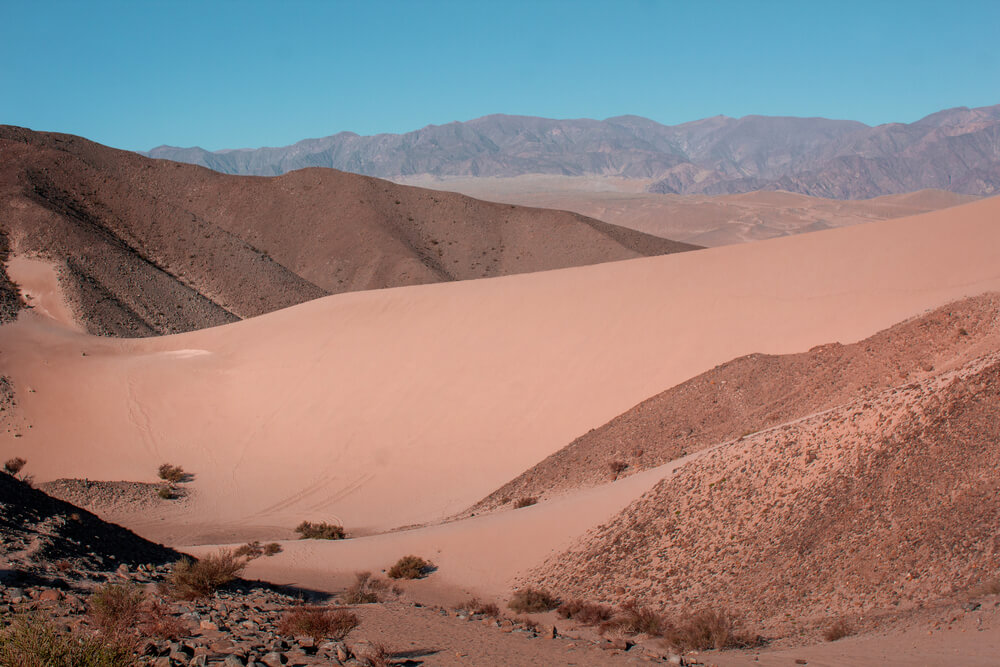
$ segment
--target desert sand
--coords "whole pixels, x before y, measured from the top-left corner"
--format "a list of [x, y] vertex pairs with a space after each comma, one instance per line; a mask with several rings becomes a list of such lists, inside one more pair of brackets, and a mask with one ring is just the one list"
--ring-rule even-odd
[[819, 344], [853, 341], [955, 299], [1000, 289], [1000, 198], [922, 215], [756, 243], [524, 275], [335, 295], [225, 326], [159, 338], [118, 340], [90, 336], [61, 323], [50, 271], [37, 262], [12, 262], [11, 271], [40, 306], [0, 330], [0, 370], [17, 388], [18, 406], [0, 440], [0, 457], [24, 456], [39, 483], [62, 477], [153, 482], [159, 463], [174, 462], [194, 474], [187, 499], [171, 511], [115, 518], [141, 534], [202, 554], [220, 543], [292, 537], [291, 528], [303, 519], [341, 522], [355, 538], [340, 543], [286, 542], [283, 555], [253, 564], [249, 574], [332, 590], [358, 569], [381, 570], [405, 553], [418, 552], [440, 566], [432, 578], [409, 585], [413, 596], [454, 601], [472, 592], [502, 598], [526, 574], [688, 463], [690, 456], [603, 486], [573, 490], [528, 508], [442, 523], [578, 437], [665, 389], [743, 354], [801, 352]]
[[995, 222], [1000, 200], [994, 199], [926, 215], [743, 246], [504, 278], [337, 295], [223, 327], [147, 340], [112, 340], [87, 336], [37, 316], [0, 329], [2, 369], [23, 392], [20, 408], [29, 428], [0, 440], [1, 455], [26, 455], [39, 482], [60, 477], [153, 481], [160, 462], [178, 463], [196, 475], [189, 512], [160, 523], [178, 543], [212, 540], [220, 528], [268, 530], [282, 536], [302, 519], [338, 521], [357, 535], [439, 520], [460, 511], [575, 438], [664, 389], [741, 354], [801, 351], [819, 343], [856, 340], [919, 312], [957, 298], [1000, 288], [1000, 227]]

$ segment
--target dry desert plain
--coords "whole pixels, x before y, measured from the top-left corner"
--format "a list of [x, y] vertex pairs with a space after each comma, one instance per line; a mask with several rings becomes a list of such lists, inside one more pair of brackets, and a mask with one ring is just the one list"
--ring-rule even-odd
[[[558, 595], [581, 596], [580, 584], [595, 572], [584, 556], [615, 524], [671, 486], [736, 456], [734, 445], [747, 436], [749, 461], [785, 461], [786, 451], [768, 446], [765, 430], [718, 441], [654, 466], [552, 493], [531, 507], [466, 510], [592, 429], [597, 429], [649, 398], [746, 354], [800, 354], [820, 345], [855, 342], [950, 303], [1000, 290], [1000, 197], [918, 215], [746, 244], [504, 277], [338, 294], [222, 326], [150, 339], [112, 339], [84, 334], [60, 296], [56, 269], [30, 257], [13, 257], [8, 268], [34, 310], [0, 329], [0, 369], [17, 391], [0, 440], [0, 456], [24, 456], [38, 484], [62, 478], [155, 482], [157, 465], [171, 461], [193, 474], [184, 499], [148, 505], [94, 504], [95, 512], [146, 537], [198, 556], [253, 539], [282, 541], [283, 553], [251, 563], [248, 575], [322, 591], [338, 592], [360, 570], [380, 571], [410, 552], [433, 560], [437, 571], [405, 587], [409, 600], [451, 606], [471, 595], [504, 603], [516, 589], [544, 581]], [[818, 644], [819, 618], [808, 628], [755, 618], [776, 640], [771, 647], [695, 655], [686, 659], [725, 664], [990, 664], [1000, 644], [1000, 624], [990, 603], [953, 621], [955, 563], [943, 557], [935, 562], [938, 590], [921, 590], [904, 618], [849, 638]], [[428, 664], [591, 664], [640, 658], [560, 644], [532, 644], [523, 638], [467, 638], [468, 630], [421, 624], [421, 609], [387, 609], [362, 618], [377, 633], [402, 643], [423, 641], [448, 648], [420, 658]], [[957, 385], [991, 387], [996, 312], [977, 302], [980, 330], [956, 325], [946, 348], [971, 332], [977, 347], [896, 379], [916, 388], [872, 399], [890, 415], [908, 415], [912, 405], [966, 405], [947, 392]], [[341, 523], [352, 537], [337, 541], [294, 541], [292, 529], [303, 519]], [[839, 439], [827, 422], [816, 422], [807, 435], [836, 462]], [[753, 531], [758, 522], [752, 497], [739, 525], [702, 525], [707, 532]], [[595, 601], [629, 594], [594, 586]], [[974, 563], [997, 566], [995, 546]], [[705, 487], [693, 485], [701, 504], [713, 505]], [[707, 603], [721, 591], [699, 590], [699, 599]], [[710, 563], [719, 552], [687, 554]], [[863, 434], [856, 437], [860, 450], [873, 445]], [[657, 603], [678, 592], [650, 594]], [[760, 483], [784, 486], [780, 475]], [[838, 409], [865, 413], [865, 405]], [[539, 618], [562, 625], [551, 613]]]

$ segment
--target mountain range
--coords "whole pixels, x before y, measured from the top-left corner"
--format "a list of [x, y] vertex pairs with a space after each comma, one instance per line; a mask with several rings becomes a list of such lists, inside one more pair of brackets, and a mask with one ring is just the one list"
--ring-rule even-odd
[[836, 199], [857, 199], [935, 188], [976, 196], [1000, 193], [1000, 105], [970, 109], [963, 106], [934, 113], [910, 124], [894, 123], [870, 126], [857, 121], [768, 116], [716, 117], [670, 126], [634, 115], [600, 119], [557, 120], [524, 116], [492, 115], [468, 121], [429, 126], [409, 133], [365, 136], [344, 132], [283, 147], [210, 151], [161, 145], [145, 153], [150, 157], [193, 163], [229, 174], [276, 175], [307, 167], [329, 167], [387, 179], [425, 174], [436, 176], [510, 177], [527, 174], [596, 175], [648, 180], [648, 192], [683, 194], [729, 194], [760, 190], [783, 190]]

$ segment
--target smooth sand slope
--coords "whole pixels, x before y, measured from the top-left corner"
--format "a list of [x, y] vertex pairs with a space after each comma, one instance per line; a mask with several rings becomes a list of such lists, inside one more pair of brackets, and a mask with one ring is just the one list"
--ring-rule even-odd
[[89, 337], [36, 317], [0, 328], [0, 372], [12, 378], [25, 425], [0, 436], [0, 456], [22, 455], [39, 482], [59, 477], [153, 481], [160, 462], [178, 463], [196, 475], [187, 508], [158, 522], [156, 534], [180, 543], [285, 534], [302, 519], [341, 521], [350, 531], [365, 532], [436, 520], [462, 510], [589, 429], [601, 425], [642, 400], [715, 365], [750, 352], [798, 352], [820, 343], [857, 340], [914, 314], [962, 296], [1000, 289], [1000, 198], [921, 216], [753, 244], [528, 275], [338, 295], [226, 326], [162, 338], [124, 341]]
[[576, 177], [533, 174], [509, 178], [469, 177], [440, 179], [424, 175], [398, 179], [400, 183], [460, 193], [490, 201], [572, 211], [650, 234], [706, 246], [728, 245], [918, 214], [974, 201], [977, 197], [938, 190], [925, 190], [904, 194], [883, 196], [865, 200], [836, 200], [783, 191], [759, 191], [728, 195], [676, 195], [645, 192], [650, 180], [603, 177]]

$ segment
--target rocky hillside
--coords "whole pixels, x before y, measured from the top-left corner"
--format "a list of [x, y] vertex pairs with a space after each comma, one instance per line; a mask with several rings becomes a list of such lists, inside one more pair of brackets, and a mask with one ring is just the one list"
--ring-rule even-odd
[[481, 202], [468, 197], [401, 186], [367, 177], [330, 170], [306, 170], [276, 178], [226, 176], [202, 168], [150, 159], [69, 136], [0, 125], [0, 232], [8, 237], [11, 253], [43, 257], [57, 264], [62, 286], [79, 318], [93, 334], [140, 336], [179, 332], [226, 323], [336, 293], [537, 271], [688, 250], [696, 248], [569, 213]]
[[609, 601], [635, 599], [663, 609], [723, 608], [770, 633], [793, 634], [804, 626], [824, 625], [841, 618], [856, 628], [878, 616], [894, 614], [981, 591], [999, 590], [1000, 548], [995, 535], [995, 518], [1000, 510], [1000, 494], [997, 407], [1000, 403], [1000, 353], [989, 353], [955, 369], [930, 375], [719, 446], [680, 469], [568, 552], [554, 557], [536, 575], [536, 580], [562, 594]]
[[667, 463], [682, 456], [847, 403], [861, 396], [870, 396], [900, 384], [925, 378], [939, 370], [956, 367], [987, 351], [1000, 350], [1000, 295], [989, 294], [950, 304], [849, 345], [829, 344], [796, 355], [752, 355], [733, 360], [642, 402], [606, 424], [587, 433], [494, 492], [469, 510], [476, 512], [500, 507], [521, 497], [542, 497], [574, 488], [599, 484]]
[[1000, 193], [1000, 105], [973, 109], [963, 107], [941, 111], [910, 124], [894, 123], [870, 127], [858, 122], [812, 118], [749, 116], [737, 119], [720, 116], [669, 127], [634, 115], [602, 120], [564, 120], [498, 115], [434, 126], [399, 135], [385, 134], [365, 137], [346, 132], [285, 147], [215, 151], [161, 146], [148, 151], [151, 157], [200, 164], [225, 173], [271, 175], [319, 165], [386, 178], [424, 174], [443, 176], [509, 177], [526, 174], [599, 175], [652, 179], [651, 193], [720, 194], [781, 189], [821, 197], [856, 199], [934, 188], [978, 196]]

